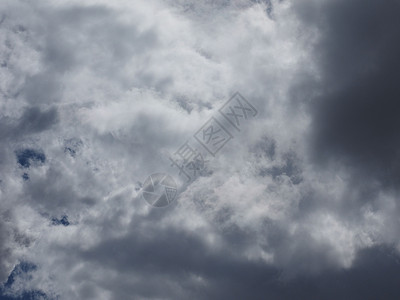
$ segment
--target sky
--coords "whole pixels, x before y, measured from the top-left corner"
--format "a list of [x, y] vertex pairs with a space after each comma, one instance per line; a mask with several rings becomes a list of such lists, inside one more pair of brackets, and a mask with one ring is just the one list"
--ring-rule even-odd
[[[400, 102], [400, 59], [400, 2], [396, 0], [375, 1], [371, 0], [138, 0], [132, 1], [78, 0], [1, 0], [0, 5], [0, 299], [94, 299], [98, 300], [159, 299], [400, 299]], [[188, 181], [178, 164], [170, 163], [187, 142], [204, 161]], [[145, 196], [163, 192], [166, 187], [155, 182], [166, 179], [170, 192], [158, 206]], [[215, 139], [211, 150], [202, 145], [212, 122], [215, 130], [226, 135]]]

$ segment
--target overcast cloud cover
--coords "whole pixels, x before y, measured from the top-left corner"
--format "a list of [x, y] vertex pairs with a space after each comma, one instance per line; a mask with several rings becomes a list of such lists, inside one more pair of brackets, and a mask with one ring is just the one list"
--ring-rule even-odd
[[[294, 0], [272, 1], [229, 0], [31, 1], [0, 0], [0, 299], [376, 299], [400, 299], [400, 225], [399, 221], [400, 165], [400, 73], [400, 2], [396, 0]], [[258, 114], [207, 166], [207, 172], [188, 186], [171, 206], [153, 209], [140, 196], [140, 185], [150, 173], [174, 171], [166, 155], [173, 152], [199, 129], [237, 90], [257, 108]]]

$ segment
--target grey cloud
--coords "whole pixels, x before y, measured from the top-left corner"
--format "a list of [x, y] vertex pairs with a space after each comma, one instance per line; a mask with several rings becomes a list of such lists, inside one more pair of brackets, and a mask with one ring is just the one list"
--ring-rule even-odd
[[0, 278], [1, 282], [4, 282], [8, 278], [10, 270], [10, 268], [13, 262], [12, 251], [11, 249], [12, 245], [10, 242], [10, 232], [7, 232], [6, 228], [7, 228], [3, 221], [1, 221], [0, 224], [0, 240], [1, 244], [0, 251]]
[[[132, 223], [132, 230], [130, 234], [119, 238], [107, 239], [90, 249], [82, 251], [69, 247], [56, 251], [65, 251], [64, 256], [71, 252], [78, 253], [79, 258], [65, 257], [63, 263], [71, 263], [75, 259], [91, 262], [99, 271], [118, 270], [118, 276], [105, 281], [93, 279], [85, 268], [73, 274], [76, 280], [86, 279], [75, 297], [92, 299], [96, 297], [95, 286], [101, 285], [112, 293], [111, 299], [156, 299], [160, 298], [173, 299], [186, 299], [190, 297], [198, 299], [244, 298], [251, 299], [292, 299], [296, 297], [300, 299], [335, 299], [349, 297], [353, 299], [375, 299], [383, 292], [386, 299], [396, 299], [399, 289], [397, 285], [399, 266], [399, 256], [392, 247], [374, 247], [359, 252], [352, 267], [347, 269], [328, 268], [322, 272], [311, 274], [307, 271], [305, 275], [286, 278], [280, 269], [258, 260], [249, 260], [239, 254], [236, 247], [229, 243], [217, 250], [210, 248], [199, 239], [202, 233], [176, 229], [160, 229], [155, 226], [141, 226], [144, 220]], [[304, 264], [304, 268], [310, 268], [309, 263], [317, 264], [325, 260], [318, 256], [330, 251], [326, 249], [318, 253], [306, 253], [310, 248], [306, 247], [298, 253], [299, 260], [290, 262], [296, 264]], [[313, 256], [313, 260], [303, 260], [302, 255]], [[286, 245], [280, 249], [284, 251], [291, 248]], [[304, 244], [308, 243], [308, 239], [303, 239]]]
[[[61, 214], [71, 210], [75, 212], [81, 207], [90, 206], [94, 205], [96, 203], [95, 192], [93, 195], [89, 190], [84, 194], [78, 193], [73, 185], [74, 179], [72, 178], [68, 181], [66, 181], [66, 177], [62, 174], [62, 169], [56, 166], [51, 166], [44, 176], [38, 176], [34, 174], [30, 176], [30, 180], [24, 184], [24, 193], [27, 197], [28, 202], [42, 212]], [[90, 177], [86, 179], [86, 183], [89, 185], [92, 180]]]
[[18, 126], [17, 124], [15, 135], [18, 136], [20, 135], [40, 132], [48, 129], [58, 122], [58, 110], [54, 107], [44, 111], [42, 111], [37, 107], [31, 107], [26, 109], [21, 117], [18, 121]]
[[53, 126], [57, 124], [59, 120], [58, 110], [54, 107], [47, 109], [42, 110], [37, 106], [33, 106], [25, 109], [23, 112], [21, 117], [17, 119], [15, 118], [7, 117], [0, 120], [1, 129], [0, 133], [0, 137], [5, 138], [13, 138], [17, 140], [27, 135], [39, 133], [43, 131], [48, 130]]
[[323, 164], [330, 161], [338, 161], [355, 168], [354, 176], [369, 180], [379, 180], [382, 186], [397, 190], [400, 177], [399, 132], [400, 125], [398, 116], [400, 111], [398, 82], [399, 70], [398, 54], [400, 45], [396, 37], [400, 34], [399, 20], [395, 12], [399, 10], [399, 4], [396, 0], [379, 3], [372, 1], [335, 1], [324, 4], [318, 11], [321, 17], [309, 26], [320, 26], [322, 38], [314, 51], [322, 72], [322, 85], [317, 87], [324, 93], [312, 102], [314, 135], [312, 140], [315, 160]]
[[[237, 1], [192, 1], [116, 2], [93, 5], [65, 2], [49, 5], [44, 1], [29, 3], [23, 1], [8, 5], [0, 29], [7, 38], [1, 53], [1, 121], [0, 182], [1, 212], [10, 211], [8, 224], [0, 223], [0, 272], [4, 280], [17, 262], [26, 259], [38, 266], [29, 278], [21, 278], [17, 290], [40, 290], [59, 299], [360, 299], [376, 298], [383, 289], [387, 299], [398, 299], [398, 208], [397, 204], [398, 160], [396, 86], [398, 45], [392, 40], [398, 33], [397, 2], [347, 1]], [[165, 154], [175, 150], [188, 138], [238, 89], [258, 110], [258, 117], [238, 134], [209, 164], [207, 176], [201, 176], [184, 190], [174, 204], [164, 209], [151, 209], [136, 192], [134, 183], [145, 179], [152, 172], [174, 172]], [[19, 165], [15, 154], [25, 149], [41, 150], [46, 159], [31, 166], [29, 157]]]

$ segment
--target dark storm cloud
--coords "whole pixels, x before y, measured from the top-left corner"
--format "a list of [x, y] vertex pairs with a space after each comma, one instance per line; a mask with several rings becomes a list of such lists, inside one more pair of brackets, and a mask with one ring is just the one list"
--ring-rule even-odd
[[[135, 243], [130, 244], [120, 240], [108, 241], [111, 243], [103, 244], [93, 252], [83, 254], [90, 261], [107, 267], [109, 263], [119, 264], [119, 271], [132, 278], [134, 274], [129, 275], [132, 269], [141, 270], [140, 277], [132, 281], [115, 282], [111, 279], [106, 283], [113, 295], [113, 299], [133, 299], [142, 297], [148, 299], [186, 299], [190, 297], [194, 299], [262, 299], [280, 300], [291, 299], [352, 299], [356, 300], [381, 299], [397, 300], [400, 289], [398, 284], [400, 271], [399, 256], [394, 253], [390, 247], [375, 247], [361, 251], [358, 255], [352, 268], [345, 270], [328, 271], [317, 275], [307, 275], [300, 278], [285, 280], [281, 278], [279, 270], [273, 267], [257, 262], [249, 262], [237, 261], [231, 254], [211, 253], [191, 237], [178, 232], [170, 234], [172, 238], [169, 242], [162, 238], [149, 244], [139, 239], [134, 239]], [[86, 278], [86, 286], [78, 295], [82, 300], [86, 296], [90, 297], [94, 295], [93, 286]], [[17, 266], [8, 282], [12, 282], [24, 276], [26, 272], [34, 272], [34, 269], [16, 273], [21, 267]], [[131, 250], [133, 255], [145, 250], [142, 254], [143, 259], [139, 260], [132, 259], [126, 250]], [[204, 286], [200, 281], [196, 281], [196, 276], [208, 279]], [[86, 274], [84, 270], [76, 276], [78, 280], [82, 280]], [[187, 243], [191, 243], [198, 249], [187, 249]], [[142, 249], [139, 245], [151, 246], [152, 250]], [[182, 245], [181, 249], [174, 247], [173, 242]], [[174, 284], [180, 285], [184, 290], [177, 289]], [[116, 255], [120, 251], [128, 255]], [[187, 254], [188, 250], [194, 250]]]
[[304, 18], [313, 21], [308, 25], [321, 27], [321, 39], [315, 50], [315, 56], [322, 73], [322, 85], [318, 87], [322, 95], [313, 102], [314, 125], [313, 150], [314, 156], [319, 163], [340, 162], [354, 168], [355, 183], [359, 184], [367, 179], [378, 180], [384, 187], [397, 188], [400, 182], [400, 59], [400, 21], [398, 14], [400, 7], [400, 1], [358, 1], [341, 1], [329, 1], [319, 7], [302, 7], [299, 11]]
[[277, 299], [361, 299], [397, 299], [400, 291], [398, 283], [400, 271], [399, 258], [398, 254], [394, 254], [393, 249], [389, 247], [383, 247], [379, 246], [368, 249], [365, 249], [359, 252], [352, 267], [346, 270], [337, 270], [325, 272], [316, 276], [305, 276], [301, 278], [297, 278], [286, 283], [282, 281], [279, 289], [282, 295]]
[[[339, 299], [377, 299], [383, 296], [386, 299], [396, 299], [400, 290], [398, 283], [400, 279], [400, 258], [393, 248], [380, 246], [360, 251], [357, 256], [352, 267], [348, 269], [330, 269], [314, 274], [306, 274], [292, 278], [285, 278], [280, 269], [259, 260], [246, 260], [235, 252], [236, 248], [228, 244], [218, 250], [212, 250], [196, 237], [199, 233], [192, 233], [181, 230], [166, 230], [152, 229], [144, 230], [137, 225], [132, 235], [105, 241], [88, 251], [79, 252], [82, 258], [106, 269], [117, 269], [122, 274], [136, 279], [128, 282], [111, 282], [109, 286], [115, 299], [147, 298], [183, 299], [191, 298], [198, 299]], [[84, 276], [84, 272], [77, 274], [77, 278]], [[320, 259], [315, 256], [315, 264]], [[184, 289], [177, 289], [175, 285]], [[80, 298], [85, 297], [81, 293]]]
[[11, 138], [15, 140], [22, 138], [27, 135], [32, 134], [39, 133], [49, 129], [53, 126], [58, 123], [59, 119], [58, 110], [55, 108], [43, 109], [43, 110], [36, 106], [32, 106], [34, 107], [29, 107], [24, 110], [20, 118], [14, 119], [7, 117], [0, 119], [0, 138]]
[[42, 131], [48, 129], [58, 121], [58, 113], [56, 108], [51, 108], [47, 110], [42, 111], [39, 107], [32, 107], [25, 110], [21, 118], [20, 118], [17, 130], [24, 133], [33, 133]]
[[[24, 186], [24, 192], [29, 202], [40, 210], [46, 212], [50, 212], [63, 213], [65, 209], [70, 209], [78, 207], [82, 205], [83, 207], [92, 206], [97, 200], [92, 196], [90, 192], [85, 195], [83, 195], [73, 188], [72, 183], [73, 177], [66, 181], [61, 171], [51, 166], [44, 177], [37, 177], [31, 176]], [[90, 177], [86, 180], [90, 182]]]

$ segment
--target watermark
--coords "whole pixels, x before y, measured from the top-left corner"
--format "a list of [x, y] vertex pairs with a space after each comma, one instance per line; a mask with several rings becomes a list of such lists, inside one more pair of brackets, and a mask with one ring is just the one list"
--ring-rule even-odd
[[214, 117], [213, 117], [208, 121], [194, 134], [194, 138], [214, 157], [233, 137], [231, 133]]
[[237, 130], [240, 131], [240, 127], [243, 122], [247, 120], [256, 116], [258, 112], [253, 105], [252, 105], [241, 95], [237, 91], [219, 110], [220, 114]]
[[[249, 120], [255, 117], [258, 112], [255, 107], [238, 92], [236, 92], [218, 111], [218, 113], [213, 116], [202, 126], [195, 132], [192, 140], [188, 140], [177, 149], [173, 154], [168, 157], [171, 163], [171, 167], [175, 168], [179, 171], [178, 175], [188, 184], [193, 181], [205, 171], [208, 155], [211, 155], [213, 159], [218, 152], [234, 138], [234, 134], [241, 131], [241, 127]], [[179, 190], [176, 182], [171, 175], [164, 173], [156, 173], [149, 176], [145, 181], [141, 190], [142, 196], [152, 207], [165, 207], [172, 203], [176, 198]]]
[[145, 200], [151, 205], [155, 207], [163, 207], [168, 205], [174, 201], [176, 197], [177, 193], [177, 186], [175, 181], [171, 175], [163, 173], [155, 173], [149, 176], [148, 176], [143, 185], [142, 191], [142, 195]]

